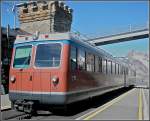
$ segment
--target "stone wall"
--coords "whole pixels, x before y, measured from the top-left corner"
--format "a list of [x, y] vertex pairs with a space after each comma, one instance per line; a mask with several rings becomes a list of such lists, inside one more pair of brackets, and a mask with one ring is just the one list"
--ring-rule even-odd
[[30, 33], [34, 33], [37, 31], [41, 32], [39, 33], [60, 32], [66, 32], [70, 31], [71, 27], [72, 19], [72, 9], [71, 9], [62, 2], [58, 1], [39, 1], [35, 2], [30, 2], [23, 4], [18, 5], [19, 11], [19, 15], [20, 27], [21, 29]]

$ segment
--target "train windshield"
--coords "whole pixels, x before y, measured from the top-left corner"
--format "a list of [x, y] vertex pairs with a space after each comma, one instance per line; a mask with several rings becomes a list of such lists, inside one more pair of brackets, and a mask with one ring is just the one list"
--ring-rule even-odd
[[49, 43], [47, 44], [39, 44], [37, 47], [35, 61], [35, 66], [38, 67], [58, 67], [60, 64], [61, 48], [61, 44], [59, 43]]
[[14, 60], [13, 67], [16, 68], [25, 68], [29, 67], [31, 57], [31, 53], [32, 47], [31, 45], [26, 45], [28, 46], [24, 46], [16, 47], [15, 55]]

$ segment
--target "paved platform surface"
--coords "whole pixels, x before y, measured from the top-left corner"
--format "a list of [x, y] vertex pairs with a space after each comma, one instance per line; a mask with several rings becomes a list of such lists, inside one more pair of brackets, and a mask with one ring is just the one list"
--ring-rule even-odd
[[[120, 94], [114, 98], [112, 98], [108, 101], [104, 102], [102, 98], [95, 100], [96, 102], [96, 104], [92, 104], [92, 106], [84, 106], [86, 102], [80, 103], [74, 106], [79, 107], [75, 109], [75, 107], [70, 110], [73, 112], [70, 116], [60, 115], [54, 114], [50, 112], [46, 111], [39, 111], [38, 115], [36, 116], [34, 116], [30, 119], [37, 120], [62, 120], [60, 119], [67, 120], [73, 119], [76, 120], [120, 120], [144, 120], [149, 120], [149, 89], [134, 88], [130, 90]], [[2, 112], [2, 118], [5, 119], [9, 119], [18, 115], [22, 115], [22, 112], [18, 112], [13, 110], [7, 110]], [[103, 97], [105, 97], [104, 100], [107, 96], [108, 99], [108, 95], [104, 95]], [[3, 103], [4, 103], [6, 104], [7, 103], [3, 101]], [[116, 95], [116, 94], [117, 93], [113, 94]], [[9, 98], [4, 98], [7, 99]]]
[[149, 89], [143, 89], [143, 110], [144, 116], [143, 114], [144, 120], [149, 120]]
[[[90, 113], [80, 117], [77, 119], [90, 120], [125, 120], [142, 120], [144, 119], [149, 120], [149, 109], [147, 109], [149, 106], [149, 90], [147, 89], [133, 89], [128, 92], [122, 95], [102, 106], [98, 108]], [[145, 98], [144, 96], [145, 94]]]

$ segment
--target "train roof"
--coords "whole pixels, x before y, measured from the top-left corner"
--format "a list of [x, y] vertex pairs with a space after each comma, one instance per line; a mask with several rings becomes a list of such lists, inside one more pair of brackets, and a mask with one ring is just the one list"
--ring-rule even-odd
[[94, 45], [95, 44], [92, 44], [85, 40], [79, 37], [77, 34], [69, 32], [61, 33], [53, 33], [43, 34], [39, 34], [37, 31], [36, 33], [32, 35], [32, 34], [17, 35], [15, 42], [15, 44], [17, 44], [29, 42], [39, 41], [54, 40], [70, 40], [78, 43], [92, 48], [96, 50], [95, 51], [99, 52], [102, 56], [113, 61], [118, 62], [116, 63], [121, 64], [125, 66], [126, 66], [128, 65], [120, 60], [121, 59], [115, 58], [110, 54]]

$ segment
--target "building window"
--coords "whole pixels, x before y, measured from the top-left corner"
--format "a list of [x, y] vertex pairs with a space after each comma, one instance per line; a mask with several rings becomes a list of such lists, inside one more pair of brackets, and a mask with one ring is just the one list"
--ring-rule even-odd
[[48, 5], [43, 5], [42, 8], [44, 10], [48, 10]]
[[38, 11], [38, 7], [37, 6], [33, 6], [32, 10], [33, 12], [37, 12]]
[[23, 8], [22, 12], [24, 13], [28, 13], [28, 8]]

